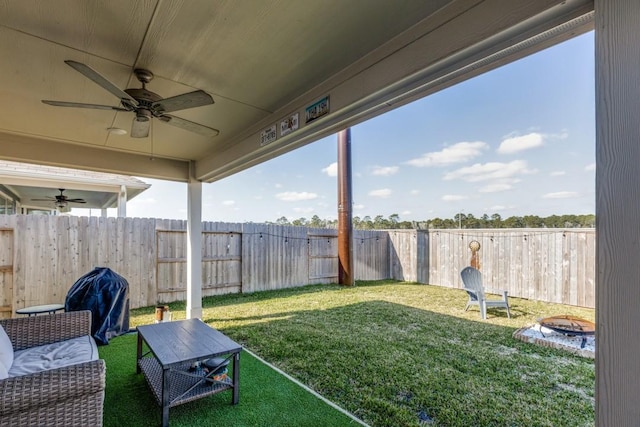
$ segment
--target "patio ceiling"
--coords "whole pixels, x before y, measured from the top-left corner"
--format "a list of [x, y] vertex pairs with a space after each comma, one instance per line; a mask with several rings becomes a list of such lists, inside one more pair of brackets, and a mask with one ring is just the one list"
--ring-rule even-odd
[[[231, 0], [149, 1], [19, 0], [0, 3], [0, 158], [26, 162], [181, 181], [194, 178], [210, 183], [453, 84], [593, 28], [592, 18], [593, 2], [588, 0], [437, 0], [425, 1], [407, 0], [239, 1]], [[140, 87], [132, 69], [147, 68], [156, 75], [147, 88], [166, 98], [201, 88], [213, 97], [215, 104], [177, 112], [173, 115], [219, 130], [218, 137], [206, 137], [171, 126], [154, 118], [149, 138], [133, 138], [108, 132], [106, 128], [115, 127], [130, 131], [133, 112], [53, 107], [40, 102], [45, 99], [118, 106], [118, 99], [64, 63], [66, 59], [88, 64], [120, 88]], [[329, 113], [307, 123], [305, 109], [328, 95]], [[297, 113], [300, 127], [284, 136], [280, 133], [280, 123]], [[261, 145], [261, 133], [275, 124], [277, 139]]]

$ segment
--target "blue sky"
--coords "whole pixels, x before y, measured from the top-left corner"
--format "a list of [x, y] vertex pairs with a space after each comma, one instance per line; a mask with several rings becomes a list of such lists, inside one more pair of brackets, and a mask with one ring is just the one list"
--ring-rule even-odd
[[[353, 216], [399, 215], [401, 220], [425, 220], [437, 217], [450, 219], [458, 212], [476, 215], [499, 213], [504, 218], [515, 215], [591, 214], [595, 212], [595, 151], [594, 42], [591, 32], [402, 107], [352, 128]], [[203, 219], [207, 221], [252, 222], [274, 221], [283, 216], [290, 220], [315, 216], [334, 220], [337, 216], [337, 179], [335, 175], [337, 156], [337, 138], [336, 134], [220, 181], [203, 185]], [[128, 204], [127, 216], [186, 219], [186, 184], [141, 178], [153, 186]]]

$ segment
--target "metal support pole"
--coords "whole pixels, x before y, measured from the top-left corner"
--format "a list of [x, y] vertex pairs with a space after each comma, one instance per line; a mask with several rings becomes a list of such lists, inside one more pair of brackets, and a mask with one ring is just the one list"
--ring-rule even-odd
[[351, 136], [349, 128], [338, 133], [338, 255], [339, 267], [338, 276], [340, 285], [354, 286], [354, 281], [352, 255], [353, 251], [352, 244], [353, 240], [352, 217], [352, 189], [351, 166]]

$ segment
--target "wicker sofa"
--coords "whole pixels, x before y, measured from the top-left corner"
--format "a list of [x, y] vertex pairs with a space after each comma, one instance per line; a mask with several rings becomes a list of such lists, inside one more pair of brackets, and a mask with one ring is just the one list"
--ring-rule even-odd
[[[93, 361], [0, 380], [0, 426], [21, 426], [25, 425], [44, 426], [62, 425], [67, 426], [102, 426], [106, 371], [104, 361], [100, 359]], [[10, 339], [15, 351], [66, 340], [91, 334], [91, 311], [78, 311], [48, 315], [0, 320], [0, 322]]]

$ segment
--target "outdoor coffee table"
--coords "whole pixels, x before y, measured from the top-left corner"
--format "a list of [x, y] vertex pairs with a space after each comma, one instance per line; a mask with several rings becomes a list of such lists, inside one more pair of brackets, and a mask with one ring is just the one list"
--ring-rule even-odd
[[[232, 388], [232, 404], [237, 404], [239, 399], [239, 358], [242, 347], [220, 332], [210, 327], [199, 319], [177, 321], [138, 326], [137, 357], [137, 373], [143, 373], [158, 403], [162, 409], [162, 426], [169, 426], [169, 408]], [[215, 369], [207, 374], [201, 367], [193, 368], [198, 362], [220, 356], [225, 360], [232, 359], [232, 379], [228, 378], [213, 380]], [[143, 343], [149, 350], [143, 353]]]

